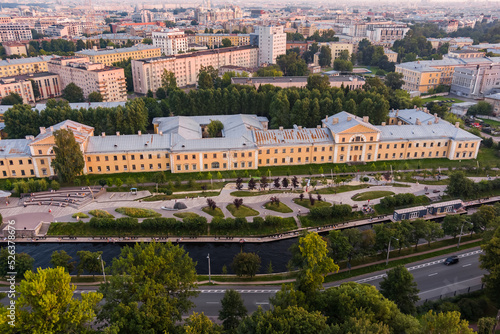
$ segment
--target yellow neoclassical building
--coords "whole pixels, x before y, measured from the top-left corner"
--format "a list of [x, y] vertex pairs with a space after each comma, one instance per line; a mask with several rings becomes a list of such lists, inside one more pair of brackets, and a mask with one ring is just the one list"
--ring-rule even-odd
[[[155, 134], [115, 135], [95, 135], [93, 128], [68, 120], [47, 128], [41, 128], [37, 137], [29, 136], [25, 139], [0, 140], [0, 177], [5, 178], [53, 176], [54, 172], [50, 165], [53, 158], [54, 132], [59, 129], [71, 129], [84, 155], [85, 163], [84, 174], [107, 174], [128, 172], [169, 171], [176, 173], [257, 169], [258, 167], [333, 163], [364, 163], [378, 161], [422, 159], [427, 158], [446, 158], [452, 160], [473, 159], [477, 157], [481, 138], [470, 133], [431, 114], [425, 109], [392, 110], [386, 122], [376, 126], [369, 123], [368, 117], [359, 117], [346, 112], [342, 112], [326, 118], [315, 128], [304, 128], [296, 125], [291, 129], [268, 129], [268, 118], [252, 115], [222, 115], [185, 117], [181, 116], [157, 118], [153, 120]], [[219, 138], [208, 138], [206, 127], [213, 120], [220, 120], [224, 127]]]

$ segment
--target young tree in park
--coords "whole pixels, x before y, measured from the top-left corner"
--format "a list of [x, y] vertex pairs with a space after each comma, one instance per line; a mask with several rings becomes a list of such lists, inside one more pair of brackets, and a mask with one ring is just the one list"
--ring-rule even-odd
[[444, 233], [441, 224], [435, 222], [429, 221], [425, 221], [427, 222], [426, 226], [424, 239], [428, 242], [429, 248], [431, 243], [431, 242], [436, 240], [444, 236]]
[[311, 206], [314, 206], [315, 202], [315, 200], [312, 195], [313, 194], [309, 193], [309, 201]]
[[109, 327], [110, 332], [119, 333], [171, 333], [176, 332], [176, 323], [182, 321], [182, 316], [194, 305], [191, 298], [197, 295], [196, 288], [196, 275], [195, 264], [182, 247], [175, 246], [170, 243], [156, 243], [138, 243], [131, 247], [122, 248], [120, 256], [114, 259], [111, 268], [111, 273], [108, 284], [101, 285], [100, 290], [103, 294], [105, 302], [98, 317], [104, 327]]
[[60, 178], [64, 182], [72, 182], [76, 177], [82, 173], [85, 164], [82, 152], [79, 145], [76, 141], [72, 131], [69, 129], [59, 129], [54, 132], [54, 137], [55, 145], [53, 149], [56, 157], [52, 160], [51, 165]]
[[340, 269], [328, 255], [327, 243], [317, 233], [313, 232], [299, 239], [298, 247], [292, 247], [295, 253], [293, 257], [295, 264], [299, 269], [298, 276], [296, 281], [297, 289], [304, 292], [307, 294], [312, 293], [322, 288], [325, 275], [332, 272], [336, 272]]
[[1, 105], [12, 105], [23, 104], [23, 98], [17, 93], [10, 93], [10, 94], [6, 96], [1, 99]]
[[89, 102], [102, 102], [103, 100], [103, 95], [102, 97], [101, 93], [97, 92], [94, 91], [88, 95], [88, 98]]
[[277, 188], [279, 188], [281, 186], [280, 182], [280, 178], [275, 178], [273, 182], [274, 183], [274, 187]]
[[464, 199], [473, 197], [477, 191], [475, 183], [470, 179], [466, 177], [464, 171], [456, 171], [451, 174], [449, 179], [449, 183], [446, 189], [446, 193], [451, 196], [456, 197], [464, 198]]
[[211, 138], [220, 137], [220, 135], [222, 131], [224, 128], [224, 126], [222, 122], [218, 120], [211, 120], [206, 129], [208, 133]]
[[55, 251], [52, 253], [50, 262], [52, 266], [56, 267], [55, 268], [59, 267], [63, 267], [66, 271], [66, 272], [71, 273], [75, 268], [75, 261], [72, 261], [73, 258], [63, 250], [59, 251]]
[[284, 188], [288, 188], [289, 184], [289, 179], [285, 177], [284, 177], [281, 182], [283, 187]]
[[166, 98], [167, 96], [166, 91], [163, 87], [160, 87], [156, 90], [155, 94], [157, 99], [162, 100]]
[[260, 270], [261, 262], [261, 258], [257, 254], [253, 253], [247, 253], [241, 252], [234, 256], [231, 266], [233, 270], [237, 276], [246, 276], [253, 277]]
[[207, 203], [208, 207], [212, 210], [215, 210], [217, 207], [216, 202], [213, 200], [209, 198], [207, 199]]
[[260, 181], [260, 186], [264, 191], [268, 186], [268, 180], [266, 176], [262, 176], [261, 180]]
[[243, 205], [243, 199], [240, 198], [239, 200], [238, 198], [234, 200], [233, 203], [237, 210], [238, 209], [242, 206], [240, 205]]
[[299, 182], [297, 177], [295, 175], [292, 179], [292, 185], [294, 189], [298, 187], [299, 186]]
[[[38, 269], [37, 273], [27, 272], [18, 289], [19, 294], [16, 305], [16, 318], [14, 330], [0, 315], [0, 332], [7, 333], [87, 333], [95, 318], [98, 305], [102, 298], [102, 294], [96, 292], [82, 293], [80, 298], [72, 298], [76, 287], [70, 284], [72, 278], [62, 267], [56, 268]], [[6, 314], [0, 310], [0, 314]]]
[[415, 303], [420, 299], [418, 295], [419, 291], [416, 283], [413, 278], [413, 276], [404, 266], [400, 265], [387, 272], [387, 275], [380, 284], [380, 291], [383, 296], [395, 302], [399, 309], [406, 314], [412, 314], [416, 312]]
[[243, 187], [243, 179], [240, 177], [238, 177], [236, 181], [236, 186], [237, 190], [241, 190]]
[[177, 85], [176, 78], [174, 73], [165, 69], [164, 68], [164, 72], [163, 72], [161, 77], [162, 87], [166, 91], [173, 90], [177, 89]]
[[254, 190], [256, 187], [256, 181], [252, 178], [251, 178], [248, 183], [248, 189], [250, 190]]
[[483, 317], [478, 320], [478, 334], [492, 334], [494, 333], [497, 322], [496, 318], [490, 317]]
[[492, 301], [494, 301], [497, 306], [500, 306], [500, 228], [496, 228], [493, 237], [486, 243], [481, 246], [483, 250], [483, 254], [480, 255], [480, 262], [481, 260], [480, 268], [488, 270], [488, 273], [484, 275], [483, 280], [486, 286], [487, 295], [489, 296]]
[[475, 332], [470, 328], [467, 320], [461, 320], [461, 316], [460, 312], [455, 311], [442, 313], [444, 312], [435, 313], [431, 310], [421, 318], [421, 322], [422, 326], [421, 333], [429, 333], [452, 334], [472, 334]]
[[85, 271], [92, 274], [94, 277], [96, 272], [97, 273], [102, 271], [100, 256], [102, 256], [102, 251], [95, 252], [85, 251], [77, 251], [77, 255], [79, 258], [79, 262], [77, 266], [78, 271], [78, 275], [81, 275]]
[[403, 74], [401, 73], [395, 72], [391, 72], [387, 74], [385, 78], [385, 82], [386, 86], [393, 90], [399, 90], [404, 85]]
[[222, 322], [224, 330], [229, 333], [234, 332], [239, 325], [242, 319], [244, 319], [247, 315], [247, 309], [245, 308], [243, 300], [240, 294], [236, 290], [230, 289], [225, 291], [224, 297], [221, 301], [221, 309], [219, 312], [219, 318]]
[[84, 96], [82, 88], [81, 88], [75, 84], [76, 83], [71, 82], [63, 89], [62, 94], [62, 98], [66, 99], [67, 101], [71, 103], [80, 102], [84, 102]]

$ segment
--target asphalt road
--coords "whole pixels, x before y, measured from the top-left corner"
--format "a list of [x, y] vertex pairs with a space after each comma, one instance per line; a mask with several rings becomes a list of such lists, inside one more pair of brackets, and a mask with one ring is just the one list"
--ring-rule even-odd
[[[470, 286], [477, 290], [481, 283], [481, 277], [487, 272], [479, 268], [479, 256], [481, 251], [478, 247], [470, 250], [458, 252], [453, 255], [459, 255], [459, 263], [445, 267], [443, 263], [447, 256], [438, 257], [410, 264], [406, 266], [413, 275], [420, 291], [421, 303], [427, 299], [435, 299], [441, 296], [451, 296], [455, 293], [465, 293]], [[200, 294], [193, 300], [196, 306], [192, 311], [203, 312], [211, 318], [216, 318], [221, 307], [220, 301], [227, 289], [234, 289], [241, 293], [245, 306], [249, 312], [255, 312], [259, 306], [266, 310], [270, 308], [269, 298], [275, 295], [281, 286], [226, 286], [200, 286]], [[325, 284], [325, 287], [332, 287], [348, 281], [371, 284], [378, 287], [386, 273], [382, 271], [361, 276], [354, 277], [344, 281]], [[78, 294], [90, 290], [95, 290], [95, 287], [81, 287], [74, 292]], [[4, 305], [9, 301], [5, 298], [1, 301]], [[1, 291], [8, 290], [2, 286]]]

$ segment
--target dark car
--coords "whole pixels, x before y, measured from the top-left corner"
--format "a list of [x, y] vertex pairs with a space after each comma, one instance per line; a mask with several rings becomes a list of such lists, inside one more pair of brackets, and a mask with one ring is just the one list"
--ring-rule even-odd
[[458, 256], [452, 256], [448, 257], [445, 261], [444, 264], [447, 265], [455, 264], [459, 262], [459, 260]]

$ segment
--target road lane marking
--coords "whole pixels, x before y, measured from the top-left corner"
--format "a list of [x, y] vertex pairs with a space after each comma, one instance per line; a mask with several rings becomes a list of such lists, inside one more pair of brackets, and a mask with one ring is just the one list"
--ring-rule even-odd
[[433, 276], [438, 274], [439, 273], [435, 273], [428, 275], [429, 276]]
[[[482, 278], [484, 276], [479, 276], [466, 280], [450, 284], [449, 284], [446, 286], [441, 287], [425, 291], [421, 291], [418, 295], [420, 295], [431, 292], [439, 290], [442, 290], [447, 288], [450, 287], [464, 283]], [[467, 286], [463, 289], [468, 288], [468, 286]]]
[[254, 304], [259, 305], [267, 305], [270, 303], [268, 302], [257, 302]]
[[205, 302], [208, 304], [219, 304], [219, 302]]
[[465, 265], [462, 266], [465, 267], [472, 265], [470, 264], [467, 264]]

